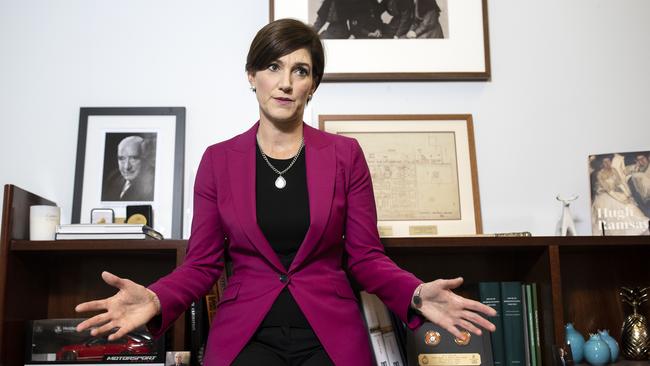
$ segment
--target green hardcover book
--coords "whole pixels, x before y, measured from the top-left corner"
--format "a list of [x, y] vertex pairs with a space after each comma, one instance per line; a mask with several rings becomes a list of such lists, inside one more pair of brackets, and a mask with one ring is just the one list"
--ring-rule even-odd
[[525, 284], [525, 290], [527, 309], [527, 317], [528, 345], [530, 354], [529, 356], [531, 366], [537, 366], [537, 358], [535, 346], [536, 342], [535, 340], [534, 315], [534, 307], [532, 299], [532, 284]]
[[502, 319], [504, 331], [505, 358], [507, 366], [526, 366], [524, 336], [524, 320], [522, 298], [521, 282], [501, 282], [502, 308]]
[[538, 311], [538, 304], [537, 287], [536, 283], [532, 283], [532, 293], [533, 315], [534, 319], [535, 339], [536, 361], [538, 366], [542, 366], [541, 344], [540, 331]]
[[523, 317], [523, 326], [524, 348], [524, 356], [525, 366], [531, 366], [530, 359], [529, 335], [527, 318], [528, 308], [528, 303], [526, 297], [525, 288], [525, 284], [522, 284], [521, 287], [522, 311]]
[[496, 326], [496, 331], [490, 334], [492, 347], [493, 361], [495, 366], [505, 366], [505, 359], [504, 338], [502, 320], [502, 310], [501, 287], [499, 282], [479, 282], [479, 296], [482, 303], [496, 309], [496, 316], [487, 318]]

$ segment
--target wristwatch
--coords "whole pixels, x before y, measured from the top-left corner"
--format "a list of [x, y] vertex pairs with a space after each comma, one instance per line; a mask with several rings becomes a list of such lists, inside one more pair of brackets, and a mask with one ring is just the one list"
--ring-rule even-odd
[[420, 295], [421, 291], [422, 288], [424, 284], [420, 284], [416, 289], [412, 299], [412, 302], [416, 310], [421, 308], [422, 306], [422, 299]]

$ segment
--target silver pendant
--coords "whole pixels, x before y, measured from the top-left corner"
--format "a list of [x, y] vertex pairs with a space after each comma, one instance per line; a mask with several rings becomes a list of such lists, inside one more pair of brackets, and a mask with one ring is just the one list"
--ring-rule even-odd
[[275, 181], [275, 186], [279, 189], [283, 189], [286, 185], [286, 181], [282, 176], [278, 176], [278, 177]]

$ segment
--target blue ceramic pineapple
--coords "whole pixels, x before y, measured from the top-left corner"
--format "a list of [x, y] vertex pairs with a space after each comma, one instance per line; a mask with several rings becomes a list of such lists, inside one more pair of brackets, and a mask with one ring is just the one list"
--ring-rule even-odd
[[583, 358], [583, 352], [585, 341], [582, 335], [574, 328], [572, 323], [567, 323], [565, 326], [565, 343], [571, 347], [572, 357], [575, 363], [580, 363]]

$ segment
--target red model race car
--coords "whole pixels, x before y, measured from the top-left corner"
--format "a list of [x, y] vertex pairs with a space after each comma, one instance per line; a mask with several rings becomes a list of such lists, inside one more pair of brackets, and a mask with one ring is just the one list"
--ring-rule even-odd
[[73, 360], [86, 361], [102, 361], [105, 355], [148, 354], [155, 352], [152, 337], [146, 334], [129, 333], [118, 340], [108, 341], [107, 336], [99, 337], [91, 337], [82, 343], [69, 345], [62, 347], [56, 354], [56, 360], [64, 360], [69, 361]]

